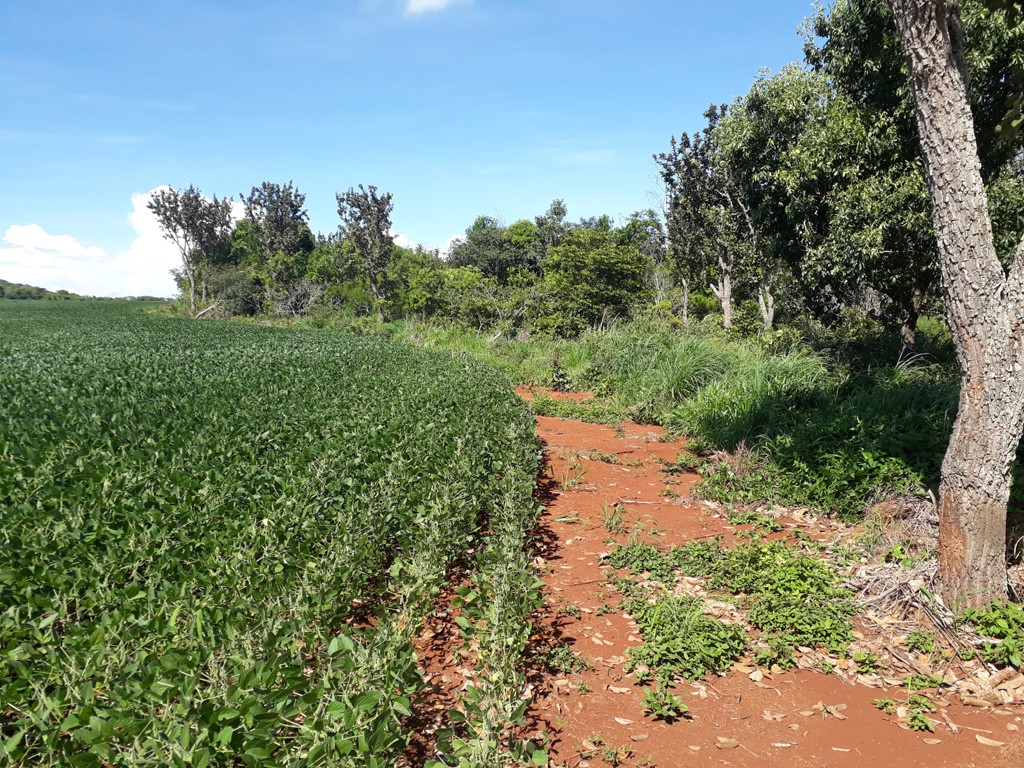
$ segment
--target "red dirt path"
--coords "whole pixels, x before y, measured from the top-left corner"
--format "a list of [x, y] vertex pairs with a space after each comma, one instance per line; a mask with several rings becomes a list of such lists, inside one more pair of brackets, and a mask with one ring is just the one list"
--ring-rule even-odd
[[[612, 509], [620, 508], [628, 524], [638, 521], [662, 533], [653, 539], [662, 547], [716, 534], [732, 537], [736, 532], [725, 517], [687, 497], [697, 475], [666, 476], [657, 460], [674, 461], [682, 444], [656, 441], [661, 429], [628, 423], [616, 428], [538, 416], [538, 433], [543, 442], [548, 466], [546, 507], [542, 518], [539, 560], [547, 604], [537, 623], [536, 642], [540, 648], [568, 643], [596, 669], [563, 677], [549, 673], [537, 660], [529, 675], [534, 694], [527, 737], [548, 733], [552, 765], [576, 767], [612, 765], [601, 752], [621, 746], [630, 752], [621, 765], [668, 767], [698, 765], [765, 766], [974, 766], [992, 768], [1024, 766], [1024, 707], [1015, 704], [980, 710], [949, 702], [934, 716], [935, 734], [901, 729], [897, 717], [874, 709], [873, 698], [906, 699], [905, 691], [857, 685], [852, 669], [833, 674], [806, 670], [764, 672], [763, 680], [751, 680], [756, 665], [747, 657], [726, 674], [676, 686], [674, 693], [687, 701], [691, 717], [669, 724], [644, 717], [642, 701], [645, 689], [624, 671], [626, 649], [641, 642], [629, 618], [616, 608], [622, 597], [607, 585], [608, 569], [600, 568], [600, 554], [611, 549], [610, 538], [623, 543], [629, 531], [613, 536], [602, 522]], [[1005, 743], [1005, 747], [979, 744], [978, 736]], [[666, 477], [673, 483], [666, 495]]]

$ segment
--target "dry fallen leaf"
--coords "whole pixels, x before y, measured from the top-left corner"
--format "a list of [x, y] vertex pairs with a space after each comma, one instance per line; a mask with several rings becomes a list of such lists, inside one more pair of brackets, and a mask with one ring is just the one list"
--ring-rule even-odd
[[989, 707], [992, 705], [987, 701], [981, 699], [973, 697], [963, 697], [962, 700], [963, 704], [974, 707]]
[[788, 748], [794, 746], [790, 743], [784, 742], [776, 742], [771, 744], [773, 747], [782, 748]]
[[582, 739], [582, 745], [586, 751], [595, 751], [597, 748], [595, 744], [586, 739]]
[[755, 682], [760, 682], [764, 678], [764, 674], [758, 669], [756, 669], [749, 674], [749, 679]]
[[619, 694], [623, 694], [628, 693], [630, 689], [626, 687], [610, 686], [608, 690], [614, 693]]
[[975, 737], [978, 742], [984, 745], [1000, 747], [998, 746], [1004, 746], [1006, 742], [1000, 742], [983, 736], [979, 734], [976, 734]]
[[933, 745], [941, 743], [941, 739], [926, 738], [922, 740], [925, 744]]
[[648, 734], [631, 734], [630, 739], [635, 742], [646, 740], [648, 738]]
[[618, 723], [622, 725], [629, 725], [634, 723], [634, 721], [626, 718], [615, 717], [614, 720]]
[[696, 752], [701, 750], [701, 747], [697, 745], [689, 745], [689, 749]]
[[812, 716], [816, 714], [816, 712], [811, 710], [802, 710], [797, 713], [804, 717], [808, 717]]
[[739, 742], [733, 739], [722, 737], [718, 737], [718, 743], [715, 745], [720, 749], [732, 749], [736, 748], [740, 746]]

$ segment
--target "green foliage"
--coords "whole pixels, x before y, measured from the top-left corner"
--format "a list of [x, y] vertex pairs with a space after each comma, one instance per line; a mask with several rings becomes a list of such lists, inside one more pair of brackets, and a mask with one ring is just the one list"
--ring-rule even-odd
[[797, 664], [794, 648], [798, 643], [791, 635], [784, 633], [770, 633], [760, 638], [768, 644], [766, 648], [758, 648], [754, 654], [754, 659], [757, 664], [766, 667], [778, 666], [783, 669], [793, 669]]
[[644, 544], [631, 540], [628, 544], [618, 547], [604, 560], [604, 564], [614, 569], [629, 568], [631, 574], [636, 575], [646, 572], [653, 578], [663, 581], [668, 581], [672, 580], [675, 567], [671, 559], [659, 550], [654, 545]]
[[544, 264], [545, 282], [553, 303], [549, 311], [534, 321], [537, 328], [571, 336], [577, 335], [585, 329], [608, 321], [613, 318], [628, 315], [632, 306], [647, 301], [652, 291], [645, 278], [651, 265], [649, 259], [632, 246], [619, 246], [607, 242], [595, 244], [567, 244], [551, 249]]
[[710, 671], [719, 671], [727, 668], [741, 656], [746, 645], [745, 634], [742, 626], [726, 624], [711, 618], [703, 613], [700, 599], [661, 595], [652, 601], [645, 597], [627, 598], [622, 606], [636, 621], [644, 642], [642, 646], [631, 648], [627, 651], [629, 668], [635, 668], [641, 664], [667, 675], [677, 675], [690, 679], [700, 678]]
[[1021, 606], [1010, 603], [1003, 604], [993, 603], [987, 611], [970, 611], [964, 616], [968, 621], [972, 622], [981, 633], [1001, 641], [995, 644], [988, 644], [979, 652], [986, 661], [1003, 666], [1021, 667], [1024, 656], [1024, 610]]
[[689, 707], [683, 702], [682, 698], [674, 695], [668, 690], [670, 683], [665, 680], [661, 680], [654, 689], [648, 689], [643, 699], [644, 711], [653, 719], [665, 721], [671, 723], [689, 711]]
[[759, 514], [753, 510], [742, 511], [736, 510], [731, 510], [728, 515], [729, 522], [734, 525], [750, 525], [757, 529], [766, 533], [777, 532], [783, 530], [783, 526], [776, 520], [769, 516]]
[[907, 647], [912, 650], [923, 653], [931, 653], [936, 650], [934, 634], [922, 631], [915, 631], [908, 634], [906, 641]]
[[541, 395], [537, 395], [532, 402], [531, 407], [534, 414], [542, 416], [549, 416], [573, 419], [592, 423], [605, 424], [615, 424], [626, 420], [627, 416], [626, 412], [615, 403], [593, 399], [589, 400], [555, 399]]
[[53, 291], [25, 284], [15, 283], [0, 279], [0, 299], [15, 300], [36, 300], [40, 299], [55, 300], [68, 300], [85, 298], [65, 290]]
[[[9, 713], [3, 724], [3, 761], [18, 765], [281, 765], [294, 763], [391, 766], [410, 738], [401, 725], [420, 682], [410, 641], [452, 563], [468, 549], [484, 516], [492, 521], [472, 582], [486, 608], [505, 611], [500, 624], [515, 631], [500, 654], [484, 630], [479, 642], [493, 660], [495, 678], [515, 673], [535, 597], [524, 538], [536, 508], [532, 496], [537, 454], [531, 419], [500, 376], [468, 360], [367, 339], [142, 316], [123, 304], [80, 302], [56, 305], [0, 303], [0, 397], [7, 407], [0, 414], [0, 532], [6, 544], [0, 556], [0, 642], [9, 650], [0, 662], [0, 688]], [[495, 723], [520, 704], [519, 688], [500, 687], [494, 697]]]

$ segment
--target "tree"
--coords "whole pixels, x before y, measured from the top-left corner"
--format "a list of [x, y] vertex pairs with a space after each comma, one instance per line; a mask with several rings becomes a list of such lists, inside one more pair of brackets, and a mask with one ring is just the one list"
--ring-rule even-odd
[[587, 327], [603, 324], [614, 317], [627, 314], [632, 307], [650, 299], [651, 288], [646, 279], [651, 266], [651, 260], [632, 246], [619, 246], [607, 241], [592, 243], [577, 242], [563, 244], [552, 249], [545, 263], [545, 284], [555, 305], [546, 321], [551, 330], [568, 335], [576, 335]]
[[[801, 271], [811, 297], [848, 292], [852, 285], [871, 289], [887, 297], [902, 317], [901, 339], [904, 352], [914, 349], [917, 322], [926, 295], [938, 276], [930, 207], [921, 159], [913, 103], [892, 15], [884, 0], [837, 0], [828, 10], [820, 9], [810, 21], [805, 52], [808, 63], [832, 85], [827, 111], [810, 122], [797, 147], [779, 166], [794, 200], [792, 211], [817, 211], [805, 217], [818, 225], [801, 227], [804, 254]], [[966, 68], [983, 176], [987, 183], [997, 183], [1016, 152], [1010, 144], [998, 141], [996, 132], [1008, 94], [1005, 74], [1024, 38], [1001, 14], [988, 13], [977, 0], [962, 2]]]
[[913, 95], [926, 179], [931, 199], [947, 317], [961, 371], [960, 403], [950, 443], [942, 465], [939, 510], [939, 590], [948, 606], [978, 607], [1007, 597], [1005, 546], [1007, 505], [1011, 481], [1011, 467], [1024, 430], [1024, 239], [1020, 242], [1008, 271], [1001, 265], [996, 251], [971, 108], [959, 4], [942, 0], [888, 0], [902, 45]]
[[380, 322], [384, 322], [383, 303], [385, 296], [383, 280], [391, 259], [394, 242], [391, 232], [390, 215], [393, 209], [392, 193], [378, 194], [377, 188], [371, 184], [367, 190], [360, 184], [357, 191], [351, 186], [346, 193], [337, 194], [338, 212], [346, 238], [351, 242], [368, 278]]
[[192, 185], [187, 189], [180, 191], [172, 188], [162, 189], [155, 193], [147, 206], [155, 215], [166, 239], [174, 243], [179, 251], [189, 286], [190, 313], [193, 317], [197, 317], [197, 272], [210, 262], [215, 251], [223, 246], [231, 229], [231, 197], [220, 200], [214, 195], [211, 201]]
[[466, 231], [465, 238], [452, 248], [447, 262], [454, 267], [471, 266], [477, 268], [487, 277], [494, 278], [501, 284], [505, 284], [512, 272], [523, 269], [537, 273], [540, 239], [535, 226], [529, 221], [520, 221], [507, 228], [492, 217], [480, 215]]
[[304, 208], [305, 196], [289, 181], [286, 186], [264, 181], [260, 187], [253, 187], [249, 195], [240, 196], [245, 208], [245, 218], [249, 223], [251, 235], [261, 248], [264, 262], [268, 264], [278, 255], [290, 256], [302, 250], [311, 251], [313, 246], [312, 236], [307, 225], [308, 215]]
[[[684, 317], [687, 313], [689, 294], [693, 284], [709, 278], [709, 287], [722, 306], [724, 327], [731, 327], [732, 321], [735, 270], [745, 251], [758, 246], [749, 211], [728, 168], [722, 161], [716, 135], [717, 124], [726, 114], [726, 108], [712, 105], [704, 114], [708, 121], [707, 127], [692, 137], [682, 132], [678, 141], [672, 136], [669, 152], [655, 155], [668, 197], [667, 225], [670, 257], [674, 258], [684, 293]], [[770, 279], [761, 286], [770, 292]], [[772, 321], [765, 315], [766, 327]]]

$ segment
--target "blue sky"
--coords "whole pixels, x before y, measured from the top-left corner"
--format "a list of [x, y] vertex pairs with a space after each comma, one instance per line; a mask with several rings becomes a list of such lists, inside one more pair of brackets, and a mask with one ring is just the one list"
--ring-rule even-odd
[[337, 229], [335, 193], [362, 182], [395, 194], [394, 229], [408, 240], [442, 248], [482, 213], [511, 222], [541, 214], [555, 197], [565, 199], [571, 219], [608, 213], [617, 218], [653, 205], [658, 188], [652, 154], [666, 149], [671, 135], [700, 129], [704, 109], [746, 92], [760, 67], [775, 69], [802, 57], [798, 25], [812, 10], [810, 0], [707, 2], [688, 0], [377, 0], [206, 2], [155, 0], [73, 2], [0, 0], [0, 278], [105, 295], [173, 292], [167, 270], [177, 262], [144, 207], [154, 187], [195, 185], [208, 194], [237, 195], [264, 181], [293, 182], [305, 195], [314, 231]]

